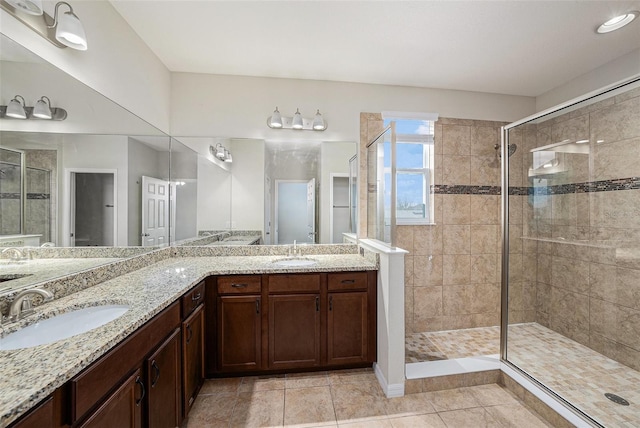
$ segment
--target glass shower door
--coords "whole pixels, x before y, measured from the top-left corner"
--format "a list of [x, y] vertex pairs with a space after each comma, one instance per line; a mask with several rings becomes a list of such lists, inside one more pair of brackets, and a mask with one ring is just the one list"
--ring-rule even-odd
[[504, 162], [508, 187], [508, 207], [504, 258], [503, 287], [503, 358], [511, 365], [597, 425], [612, 427], [640, 426], [640, 161], [640, 81], [636, 80], [625, 85], [541, 116], [505, 127], [502, 157], [514, 144], [517, 148]]

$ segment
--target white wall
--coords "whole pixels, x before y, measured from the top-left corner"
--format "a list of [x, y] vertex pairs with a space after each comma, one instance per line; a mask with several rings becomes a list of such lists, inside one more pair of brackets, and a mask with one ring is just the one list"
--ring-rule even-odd
[[261, 230], [264, 237], [264, 185], [265, 151], [264, 141], [258, 140], [231, 140], [228, 148], [231, 152], [233, 157], [232, 169], [231, 200], [231, 217], [232, 221], [231, 228], [238, 230]]
[[340, 173], [348, 175], [349, 169], [349, 159], [355, 155], [357, 150], [357, 146], [355, 142], [324, 142], [321, 146], [321, 150], [320, 155], [321, 159], [320, 164], [320, 187], [319, 204], [320, 218], [319, 222], [320, 236], [320, 243], [331, 243], [330, 217], [332, 208], [330, 199], [330, 195], [332, 183], [331, 174], [336, 173]]
[[[473, 92], [336, 82], [180, 73], [172, 73], [171, 102], [172, 108], [171, 127], [173, 135], [239, 137], [272, 140], [359, 141], [359, 113], [364, 112], [401, 111], [432, 112], [438, 113], [442, 116], [486, 120], [515, 121], [535, 112], [535, 99], [530, 97], [510, 96]], [[274, 130], [267, 127], [266, 121], [277, 105], [284, 116], [291, 116], [298, 106], [305, 117], [311, 118], [318, 108], [328, 122], [328, 130], [321, 132], [282, 130]]]
[[229, 227], [231, 216], [231, 176], [230, 172], [203, 156], [198, 156], [197, 202], [197, 230], [224, 230]]
[[127, 212], [128, 192], [128, 138], [124, 136], [113, 136], [65, 135], [60, 161], [60, 171], [62, 175], [58, 181], [64, 186], [62, 201], [60, 205], [60, 216], [61, 222], [59, 241], [68, 247], [69, 243], [69, 211], [70, 203], [68, 190], [69, 184], [66, 169], [73, 168], [113, 169], [117, 170], [117, 197], [116, 202], [117, 232], [115, 246], [122, 246], [127, 245], [128, 237], [128, 216]]
[[541, 111], [577, 97], [640, 74], [640, 48], [628, 54], [602, 66], [596, 69], [586, 73], [560, 86], [540, 95], [536, 99], [536, 111]]
[[[5, 11], [0, 9], [0, 27], [2, 33], [87, 85], [138, 115], [163, 131], [168, 133], [170, 120], [170, 74], [168, 70], [115, 10], [108, 1], [78, 1], [73, 3], [74, 12], [81, 20], [85, 28], [88, 41], [88, 51], [79, 51], [68, 48], [63, 49], [56, 47]], [[45, 1], [44, 6], [46, 12], [53, 16], [55, 2]]]

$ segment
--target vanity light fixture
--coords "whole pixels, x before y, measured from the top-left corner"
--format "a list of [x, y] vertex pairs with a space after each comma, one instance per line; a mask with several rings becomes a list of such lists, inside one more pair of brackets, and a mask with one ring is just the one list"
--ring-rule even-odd
[[67, 119], [67, 111], [58, 107], [51, 107], [51, 103], [49, 98], [43, 95], [37, 102], [35, 107], [26, 106], [26, 102], [22, 96], [16, 95], [7, 106], [0, 106], [0, 119], [19, 119], [24, 120], [29, 119], [40, 120], [38, 119], [61, 121]]
[[619, 29], [625, 26], [630, 23], [636, 18], [640, 15], [639, 11], [634, 10], [620, 15], [610, 19], [599, 26], [596, 30], [597, 33], [602, 34], [608, 33]]
[[[56, 3], [54, 17], [52, 17], [42, 10], [42, 0], [0, 0], [0, 8], [6, 11], [24, 24], [56, 46], [62, 48], [69, 47], [79, 50], [87, 50], [87, 41], [84, 28], [78, 17], [74, 12], [70, 4], [64, 1]], [[66, 6], [70, 10], [59, 13], [60, 6]]]
[[297, 107], [294, 117], [285, 117], [281, 115], [277, 107], [276, 108], [273, 115], [267, 118], [267, 125], [273, 129], [285, 129], [304, 130], [323, 131], [327, 129], [327, 124], [318, 109], [313, 119], [304, 118]]
[[18, 10], [28, 14], [38, 16], [43, 14], [42, 0], [7, 0], [5, 1]]
[[[52, 25], [47, 25], [48, 28], [56, 28], [55, 36], [58, 41], [63, 44], [74, 49], [81, 50], [87, 50], [87, 42], [84, 28], [78, 17], [73, 11], [73, 9], [69, 3], [65, 2], [58, 2], [55, 7], [54, 19]], [[59, 6], [67, 6], [69, 10], [59, 15]]]
[[212, 146], [210, 146], [209, 150], [211, 154], [220, 160], [224, 162], [232, 163], [233, 160], [230, 151], [226, 148], [220, 143], [218, 143], [215, 148]]
[[19, 95], [15, 95], [6, 108], [5, 115], [10, 118], [21, 119], [26, 119], [27, 115], [25, 107], [26, 107], [26, 103], [23, 97]]
[[52, 119], [52, 115], [50, 99], [46, 96], [42, 96], [40, 100], [37, 101], [33, 111], [33, 116], [42, 119]]

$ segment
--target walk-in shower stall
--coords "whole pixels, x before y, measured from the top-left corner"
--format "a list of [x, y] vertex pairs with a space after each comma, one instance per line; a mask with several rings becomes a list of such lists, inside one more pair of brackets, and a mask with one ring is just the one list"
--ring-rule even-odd
[[[595, 424], [610, 427], [640, 427], [640, 78], [504, 127], [502, 149], [503, 175], [503, 216], [503, 220], [502, 358], [510, 368], [558, 398], [571, 410], [587, 417]], [[518, 150], [513, 156], [505, 156], [508, 146], [516, 143]]]

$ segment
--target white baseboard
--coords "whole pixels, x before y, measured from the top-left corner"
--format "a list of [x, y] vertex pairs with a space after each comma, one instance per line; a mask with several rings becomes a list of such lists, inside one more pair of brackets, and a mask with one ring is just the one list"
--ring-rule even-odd
[[405, 387], [404, 383], [394, 384], [388, 384], [386, 379], [384, 375], [377, 364], [374, 364], [374, 372], [379, 383], [385, 394], [386, 398], [392, 398], [401, 397], [405, 395]]

